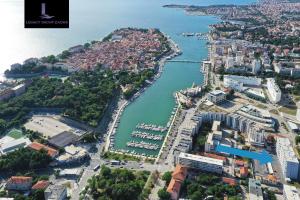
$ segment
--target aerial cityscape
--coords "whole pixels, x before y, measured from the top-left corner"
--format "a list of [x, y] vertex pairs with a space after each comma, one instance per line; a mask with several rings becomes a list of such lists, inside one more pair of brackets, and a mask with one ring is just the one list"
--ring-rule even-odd
[[[1, 74], [0, 85], [0, 200], [143, 200], [210, 200], [300, 200], [300, 4], [299, 0], [217, 1], [200, 2], [196, 0], [186, 1], [168, 1], [162, 0], [146, 1], [138, 0], [99, 2], [84, 3], [74, 0], [70, 19], [81, 19], [70, 23], [70, 29], [60, 30], [26, 30], [25, 34], [29, 39], [20, 45], [16, 43], [6, 43], [1, 41], [4, 45], [0, 63]], [[15, 2], [0, 2], [0, 11], [19, 9], [22, 5]], [[3, 31], [3, 37], [9, 35], [9, 28]]]

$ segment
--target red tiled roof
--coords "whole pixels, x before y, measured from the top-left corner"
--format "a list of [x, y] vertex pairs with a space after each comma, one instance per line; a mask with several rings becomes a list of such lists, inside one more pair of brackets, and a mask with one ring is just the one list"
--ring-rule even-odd
[[32, 181], [32, 177], [18, 176], [12, 176], [8, 181], [8, 183], [21, 184], [25, 183], [30, 182]]
[[240, 170], [240, 174], [243, 176], [247, 176], [248, 174], [248, 168], [246, 167], [241, 167]]
[[185, 180], [187, 173], [187, 168], [182, 166], [182, 165], [177, 164], [175, 169], [173, 173], [172, 174], [172, 178], [179, 181], [183, 182]]
[[34, 149], [32, 150], [40, 151], [42, 149], [46, 150], [49, 156], [53, 157], [57, 155], [58, 153], [58, 151], [45, 145], [41, 144], [37, 142], [33, 142], [27, 147]]
[[237, 184], [235, 179], [226, 177], [222, 177], [222, 180], [223, 182], [232, 186], [235, 186]]
[[46, 189], [49, 185], [50, 184], [49, 181], [48, 181], [43, 180], [39, 181], [34, 185], [32, 187], [33, 190], [42, 189]]
[[179, 193], [181, 186], [181, 182], [176, 180], [172, 178], [168, 186], [167, 191], [168, 192], [170, 193], [175, 192]]

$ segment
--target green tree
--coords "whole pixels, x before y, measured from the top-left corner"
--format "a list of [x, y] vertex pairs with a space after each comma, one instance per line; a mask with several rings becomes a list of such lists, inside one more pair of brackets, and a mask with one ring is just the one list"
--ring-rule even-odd
[[158, 191], [158, 196], [160, 200], [170, 200], [171, 196], [170, 195], [166, 190], [166, 188], [163, 188]]
[[172, 178], [172, 172], [168, 171], [164, 173], [162, 177], [162, 180], [166, 181], [166, 185], [168, 185], [170, 182]]

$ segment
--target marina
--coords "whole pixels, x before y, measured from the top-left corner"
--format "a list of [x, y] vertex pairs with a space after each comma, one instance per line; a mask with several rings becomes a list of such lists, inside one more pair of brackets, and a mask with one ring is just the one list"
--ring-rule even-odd
[[144, 139], [155, 140], [161, 140], [163, 139], [163, 135], [157, 135], [145, 132], [137, 131], [135, 131], [131, 133], [132, 138], [133, 137], [136, 137]]
[[135, 141], [129, 141], [131, 142], [127, 142], [126, 145], [126, 146], [131, 147], [139, 148], [142, 149], [153, 150], [157, 150], [159, 147], [159, 145], [151, 143], [148, 143], [143, 141], [139, 142]]
[[167, 131], [167, 127], [159, 126], [157, 126], [153, 124], [149, 124], [141, 123], [143, 124], [139, 124], [135, 127], [138, 129], [149, 130], [159, 132], [163, 132]]

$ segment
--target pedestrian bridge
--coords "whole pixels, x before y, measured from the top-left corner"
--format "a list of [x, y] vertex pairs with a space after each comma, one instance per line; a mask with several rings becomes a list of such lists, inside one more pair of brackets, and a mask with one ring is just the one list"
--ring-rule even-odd
[[201, 63], [201, 61], [189, 60], [169, 60], [166, 62], [175, 62], [188, 63]]

